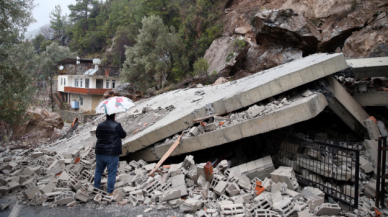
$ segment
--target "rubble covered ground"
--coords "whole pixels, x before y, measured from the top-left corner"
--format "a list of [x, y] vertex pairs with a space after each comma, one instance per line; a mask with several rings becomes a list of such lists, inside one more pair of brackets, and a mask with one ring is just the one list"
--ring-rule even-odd
[[[369, 78], [365, 89], [362, 80], [354, 79], [348, 69], [337, 71], [333, 65], [325, 76], [314, 76], [314, 70], [324, 69], [325, 63], [319, 61], [319, 54], [310, 58], [313, 66], [307, 70], [302, 69], [295, 71], [280, 72], [287, 76], [296, 71], [299, 76], [312, 75], [306, 82], [291, 85], [249, 104], [237, 106], [233, 104], [236, 92], [232, 89], [223, 102], [228, 108], [226, 113], [218, 114], [214, 101], [222, 96], [209, 97], [209, 91], [213, 87], [177, 90], [172, 93], [187, 91], [185, 104], [176, 97], [175, 102], [165, 101], [155, 102], [157, 97], [136, 102], [136, 106], [129, 112], [118, 114], [117, 119], [127, 132], [129, 139], [146, 137], [147, 133], [155, 133], [150, 128], [155, 129], [160, 140], [135, 147], [133, 153], [126, 151], [120, 160], [113, 197], [107, 194], [107, 172], [103, 174], [102, 189], [93, 188], [94, 174], [96, 165], [94, 150], [96, 141], [95, 132], [97, 125], [106, 118], [102, 115], [71, 133], [68, 137], [27, 150], [20, 149], [8, 150], [0, 153], [0, 180], [1, 208], [7, 212], [7, 200], [14, 204], [11, 212], [23, 213], [30, 211], [39, 215], [50, 215], [49, 208], [69, 207], [70, 211], [62, 216], [113, 213], [118, 216], [138, 215], [149, 216], [250, 216], [255, 217], [284, 216], [375, 216], [381, 212], [388, 216], [388, 209], [375, 207], [377, 154], [377, 138], [388, 134], [385, 128], [388, 119], [385, 107], [369, 107], [364, 110], [350, 94], [369, 92], [368, 89], [387, 88], [384, 78]], [[164, 123], [174, 123], [172, 116], [183, 109], [189, 115], [186, 123], [179, 125], [177, 133]], [[160, 167], [155, 168], [157, 162], [180, 136], [183, 138], [178, 146]], [[342, 68], [347, 65], [340, 54], [331, 55]], [[245, 85], [240, 81], [225, 83], [218, 91], [227, 89], [228, 85]], [[284, 76], [261, 81], [264, 86], [269, 82], [279, 82]], [[239, 87], [238, 96], [252, 89]], [[179, 108], [179, 101], [185, 105]], [[197, 113], [196, 108], [204, 110]], [[83, 209], [94, 210], [89, 213]], [[290, 66], [281, 66], [285, 69]]]

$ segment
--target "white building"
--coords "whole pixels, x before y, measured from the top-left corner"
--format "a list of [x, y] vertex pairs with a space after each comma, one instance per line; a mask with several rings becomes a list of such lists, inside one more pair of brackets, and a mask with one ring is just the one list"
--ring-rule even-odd
[[[113, 89], [120, 84], [119, 75], [119, 67], [103, 66], [99, 66], [99, 60], [95, 60], [85, 59], [80, 59], [78, 64], [75, 58], [68, 58], [58, 62], [59, 71], [58, 69], [58, 93], [64, 102], [68, 103], [70, 105], [73, 101], [77, 101], [79, 105], [79, 111], [84, 112], [89, 112], [94, 113], [96, 108], [105, 92]], [[95, 66], [91, 66], [93, 62]]]

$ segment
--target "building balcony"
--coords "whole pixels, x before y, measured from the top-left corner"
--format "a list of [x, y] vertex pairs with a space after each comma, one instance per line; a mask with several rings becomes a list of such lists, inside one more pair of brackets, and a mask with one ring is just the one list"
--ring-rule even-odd
[[103, 95], [106, 91], [110, 90], [114, 90], [112, 89], [94, 88], [88, 88], [70, 87], [64, 87], [64, 92], [73, 93], [83, 94], [94, 95]]

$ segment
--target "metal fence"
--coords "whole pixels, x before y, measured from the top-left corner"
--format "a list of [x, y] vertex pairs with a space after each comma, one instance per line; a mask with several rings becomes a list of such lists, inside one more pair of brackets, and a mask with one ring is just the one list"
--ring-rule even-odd
[[385, 203], [384, 205], [385, 199], [385, 187], [386, 179], [388, 179], [388, 175], [386, 173], [386, 153], [388, 150], [387, 141], [387, 137], [379, 137], [378, 142], [378, 161], [377, 170], [376, 191], [376, 197], [375, 206], [378, 207], [385, 208]]
[[359, 186], [359, 147], [358, 143], [344, 143], [330, 144], [309, 140], [289, 137], [285, 139], [271, 138], [280, 141], [280, 147], [276, 164], [286, 166], [293, 167], [298, 181], [301, 185], [317, 187], [328, 196], [334, 199], [349, 205], [350, 207], [357, 208], [358, 204]]

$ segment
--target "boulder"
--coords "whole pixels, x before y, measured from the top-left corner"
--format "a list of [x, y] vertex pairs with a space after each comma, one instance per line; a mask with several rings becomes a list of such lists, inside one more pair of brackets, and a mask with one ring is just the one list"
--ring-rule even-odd
[[136, 101], [143, 97], [143, 92], [138, 89], [134, 84], [130, 83], [125, 83], [117, 86], [113, 91], [115, 95], [128, 97], [134, 101]]
[[315, 25], [301, 14], [296, 13], [290, 9], [284, 9], [280, 10], [261, 10], [256, 14], [252, 23], [254, 31], [257, 44], [262, 45], [267, 45], [290, 47], [294, 47], [300, 49], [305, 53], [304, 55], [315, 53], [318, 45], [322, 38]]
[[62, 129], [64, 125], [64, 123], [60, 115], [56, 113], [49, 111], [45, 109], [37, 108], [34, 110], [28, 110], [26, 115], [30, 117], [24, 125], [16, 126], [15, 131], [15, 137], [20, 138], [24, 135], [29, 135], [30, 137], [45, 138], [49, 138], [54, 131], [55, 128]]
[[387, 12], [378, 13], [376, 18], [366, 26], [359, 31], [353, 33], [345, 42], [343, 50], [344, 55], [349, 58], [358, 58], [377, 57], [388, 56], [388, 19]]
[[373, 17], [373, 11], [362, 10], [358, 10], [349, 14], [338, 22], [338, 18], [336, 17], [327, 20], [321, 28], [322, 30], [322, 42], [320, 46], [322, 52], [334, 52], [338, 47], [342, 47], [345, 41], [354, 31], [358, 31], [366, 25], [368, 21]]
[[215, 72], [218, 74], [229, 75], [229, 73], [239, 60], [241, 60], [246, 54], [250, 46], [250, 44], [244, 41], [244, 46], [237, 45], [237, 40], [243, 40], [242, 38], [225, 36], [214, 40], [209, 48], [206, 52], [204, 58], [209, 62], [208, 74], [212, 74]]
[[244, 68], [250, 72], [254, 73], [268, 69], [300, 58], [302, 58], [302, 50], [296, 48], [292, 48], [272, 47], [260, 46], [252, 44], [247, 53]]

